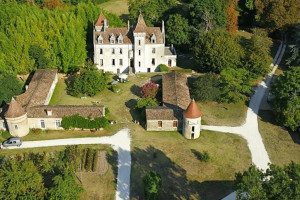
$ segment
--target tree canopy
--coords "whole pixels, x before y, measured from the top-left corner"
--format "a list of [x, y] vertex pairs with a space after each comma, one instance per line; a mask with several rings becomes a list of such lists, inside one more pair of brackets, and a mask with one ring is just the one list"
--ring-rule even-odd
[[0, 73], [0, 107], [3, 103], [7, 103], [11, 101], [11, 99], [13, 96], [21, 94], [23, 85], [21, 81], [14, 75], [9, 73]]

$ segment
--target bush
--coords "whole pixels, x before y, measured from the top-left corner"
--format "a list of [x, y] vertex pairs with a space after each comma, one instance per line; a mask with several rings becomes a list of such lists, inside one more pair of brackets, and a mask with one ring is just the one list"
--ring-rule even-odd
[[86, 171], [91, 171], [92, 167], [93, 159], [93, 155], [94, 153], [92, 149], [88, 148], [87, 151], [86, 155], [85, 168]]
[[110, 125], [109, 124], [108, 120], [104, 117], [94, 118], [93, 120], [89, 118], [85, 118], [77, 114], [72, 116], [63, 117], [61, 124], [61, 126], [65, 129], [75, 128], [90, 129], [95, 129], [106, 128]]
[[119, 90], [120, 92], [120, 87], [117, 85], [111, 85], [110, 89], [111, 89], [112, 92], [117, 93], [118, 93]]
[[208, 152], [207, 151], [203, 151], [205, 152], [201, 153], [200, 158], [200, 160], [204, 162], [208, 162], [210, 160], [210, 156]]
[[105, 107], [105, 115], [108, 115], [110, 112], [109, 108]]
[[160, 72], [168, 72], [170, 70], [168, 66], [164, 64], [160, 64], [159, 66]]
[[83, 171], [85, 168], [86, 157], [87, 153], [87, 149], [83, 149], [81, 152], [81, 170]]
[[150, 171], [144, 176], [143, 181], [144, 185], [144, 189], [145, 199], [148, 200], [156, 200], [158, 199], [158, 195], [161, 187], [161, 176], [157, 173], [153, 171]]
[[155, 83], [151, 82], [144, 84], [141, 89], [141, 97], [144, 98], [153, 98], [151, 99], [155, 98], [158, 91], [158, 87]]
[[11, 137], [10, 133], [6, 130], [5, 131], [1, 131], [1, 136], [5, 139], [9, 139]]
[[94, 173], [97, 169], [99, 151], [97, 150], [96, 149], [94, 153], [93, 160], [92, 171], [94, 171]]
[[32, 131], [32, 133], [37, 134], [38, 134], [42, 133], [42, 129], [36, 128], [31, 129]]

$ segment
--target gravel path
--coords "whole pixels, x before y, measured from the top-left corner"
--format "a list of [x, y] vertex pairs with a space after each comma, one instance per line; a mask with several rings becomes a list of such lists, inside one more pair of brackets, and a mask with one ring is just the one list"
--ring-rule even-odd
[[[242, 125], [237, 127], [219, 126], [213, 126], [203, 125], [201, 129], [216, 131], [220, 132], [231, 133], [239, 135], [246, 139], [251, 153], [252, 159], [252, 163], [256, 165], [259, 168], [265, 171], [268, 167], [268, 163], [271, 162], [269, 158], [268, 154], [265, 148], [258, 126], [258, 121], [257, 117], [260, 105], [265, 93], [267, 88], [270, 86], [271, 80], [283, 56], [286, 46], [285, 44], [281, 43], [275, 56], [272, 65], [271, 63], [272, 70], [266, 77], [259, 85], [254, 94], [251, 98], [247, 112], [246, 122]], [[236, 196], [235, 191], [222, 199], [224, 200], [234, 200]]]
[[77, 138], [61, 139], [50, 140], [30, 141], [24, 141], [20, 147], [9, 147], [9, 149], [35, 148], [39, 147], [60, 146], [70, 145], [91, 144], [110, 144], [114, 150], [118, 152], [118, 174], [117, 181], [116, 200], [129, 200], [130, 190], [130, 182], [131, 162], [130, 145], [131, 141], [130, 136], [129, 129], [123, 129], [119, 131], [119, 132], [112, 136], [98, 137]]

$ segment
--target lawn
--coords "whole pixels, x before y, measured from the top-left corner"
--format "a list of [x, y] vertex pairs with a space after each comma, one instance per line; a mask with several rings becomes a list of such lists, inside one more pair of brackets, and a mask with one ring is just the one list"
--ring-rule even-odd
[[[132, 161], [131, 184], [131, 199], [143, 199], [143, 188], [142, 177], [150, 170], [156, 170], [162, 177], [162, 190], [158, 199], [193, 199], [202, 200], [206, 199], [210, 200], [222, 198], [232, 192], [232, 188], [235, 172], [246, 170], [251, 163], [251, 157], [245, 140], [238, 136], [230, 134], [226, 134], [215, 132], [205, 131], [201, 131], [201, 137], [195, 140], [187, 140], [179, 132], [147, 132], [136, 125], [131, 129], [132, 137]], [[202, 162], [197, 157], [198, 153], [207, 150], [211, 158], [209, 162]]]
[[296, 162], [296, 163], [300, 164], [300, 135], [298, 131], [298, 133], [294, 133], [276, 124], [275, 117], [271, 111], [260, 111], [258, 120], [259, 124], [259, 129], [263, 139], [263, 141], [272, 163], [282, 166], [282, 165], [286, 165], [292, 161]]
[[105, 10], [111, 12], [118, 15], [118, 16], [123, 17], [128, 15], [129, 14], [128, 5], [128, 0], [110, 0], [106, 2], [105, 2], [99, 5]]

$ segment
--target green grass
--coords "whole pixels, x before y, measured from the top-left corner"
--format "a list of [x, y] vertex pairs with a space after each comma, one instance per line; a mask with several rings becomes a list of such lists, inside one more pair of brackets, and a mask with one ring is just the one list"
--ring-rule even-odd
[[129, 14], [128, 5], [128, 0], [110, 0], [106, 2], [105, 2], [99, 5], [105, 10], [111, 12], [118, 15], [118, 16], [127, 15]]
[[[245, 140], [238, 136], [230, 134], [226, 134], [215, 132], [205, 131], [201, 131], [201, 137], [195, 140], [191, 140], [185, 139], [179, 132], [147, 132], [140, 127], [131, 128], [132, 139], [132, 161], [131, 184], [131, 199], [143, 199], [143, 188], [142, 177], [150, 170], [157, 171], [162, 177], [162, 191], [160, 192], [159, 199], [195, 199], [199, 200], [208, 199], [220, 199], [232, 192], [232, 188], [235, 172], [246, 170], [249, 166], [251, 162], [251, 157]], [[203, 152], [208, 151], [211, 158], [208, 162], [200, 161], [197, 157], [197, 152]]]
[[220, 125], [233, 126], [237, 126], [242, 125], [245, 121], [246, 117], [247, 107], [245, 104], [229, 104], [213, 102], [197, 102], [199, 108], [203, 115], [202, 120], [206, 123], [204, 124], [213, 125]]
[[298, 133], [294, 133], [276, 124], [275, 117], [271, 111], [260, 111], [258, 119], [259, 125], [259, 129], [263, 139], [265, 146], [270, 158], [271, 162], [281, 166], [286, 165], [292, 161], [296, 162], [296, 163], [300, 164], [300, 135], [298, 131]]

